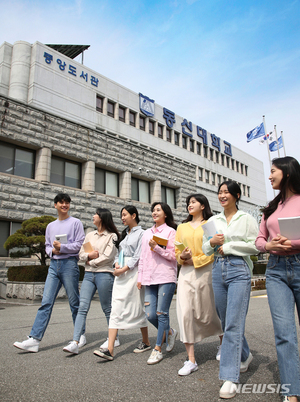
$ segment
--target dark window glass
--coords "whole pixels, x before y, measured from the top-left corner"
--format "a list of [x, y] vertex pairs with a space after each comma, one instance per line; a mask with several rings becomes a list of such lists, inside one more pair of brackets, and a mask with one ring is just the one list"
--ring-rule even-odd
[[146, 181], [141, 180], [132, 177], [131, 180], [131, 189], [132, 199], [138, 201], [148, 203], [150, 203], [150, 183]]
[[154, 122], [153, 121], [149, 121], [149, 133], [153, 135], [154, 135]]
[[182, 137], [182, 147], [185, 149], [187, 149], [187, 137], [183, 136]]
[[113, 103], [110, 101], [107, 102], [107, 103], [107, 115], [111, 117], [114, 117], [114, 105], [115, 107], [114, 103]]
[[2, 172], [20, 176], [33, 179], [34, 177], [35, 151], [30, 150], [13, 145], [8, 143], [0, 142], [0, 171]]
[[124, 108], [120, 106], [119, 107], [119, 120], [123, 122], [125, 122], [125, 108]]
[[175, 145], [177, 145], [178, 147], [179, 143], [180, 134], [176, 132], [174, 134], [174, 139]]
[[161, 186], [161, 192], [162, 202], [164, 202], [168, 204], [171, 208], [176, 208], [176, 191], [175, 189], [164, 186]]
[[207, 158], [207, 149], [208, 147], [207, 146], [203, 146], [204, 157]]
[[191, 140], [190, 138], [190, 151], [193, 152], [194, 152], [194, 140]]
[[136, 114], [134, 112], [130, 111], [129, 115], [130, 119], [130, 125], [135, 127], [136, 118]]
[[141, 115], [139, 119], [140, 129], [144, 131], [145, 131], [145, 118], [142, 116]]
[[158, 124], [158, 136], [159, 138], [163, 138], [163, 126], [162, 126]]
[[103, 98], [97, 95], [96, 100], [96, 110], [102, 113], [103, 113]]
[[168, 142], [171, 142], [171, 131], [172, 130], [168, 129], [166, 131], [166, 138]]
[[104, 170], [100, 168], [96, 168], [95, 171], [95, 191], [100, 193], [114, 196], [118, 197], [119, 195], [119, 177], [118, 173], [113, 172]]
[[201, 155], [201, 143], [197, 142], [197, 154], [200, 155]]
[[50, 182], [71, 187], [77, 188], [81, 188], [81, 167], [80, 163], [69, 161], [67, 161], [62, 158], [57, 157], [52, 155], [51, 166], [51, 171]]

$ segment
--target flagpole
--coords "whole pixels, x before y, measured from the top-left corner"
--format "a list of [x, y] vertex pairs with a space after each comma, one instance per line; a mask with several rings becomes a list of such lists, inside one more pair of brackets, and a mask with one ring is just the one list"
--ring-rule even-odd
[[284, 152], [284, 156], [286, 156], [286, 154], [284, 142], [283, 135], [283, 131], [281, 131], [281, 136], [283, 147]]
[[[267, 137], [266, 139], [268, 154], [270, 166], [270, 170], [272, 166], [271, 160], [269, 146], [269, 141], [266, 133], [267, 133], [265, 121], [265, 115], [263, 115], [263, 123], [266, 137]], [[275, 198], [275, 191], [273, 188], [273, 192]]]
[[280, 156], [279, 146], [277, 134], [276, 125], [274, 125], [275, 137], [277, 146], [278, 156], [279, 158]]

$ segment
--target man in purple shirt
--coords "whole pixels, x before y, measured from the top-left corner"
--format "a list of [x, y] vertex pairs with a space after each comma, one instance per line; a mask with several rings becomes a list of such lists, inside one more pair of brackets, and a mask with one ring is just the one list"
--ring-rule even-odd
[[[50, 319], [54, 303], [62, 284], [66, 291], [69, 301], [70, 308], [72, 313], [73, 322], [74, 324], [79, 306], [79, 291], [78, 287], [79, 279], [78, 254], [85, 237], [83, 226], [80, 220], [73, 217], [69, 216], [69, 212], [71, 199], [69, 195], [64, 193], [59, 193], [54, 199], [54, 205], [58, 214], [58, 219], [50, 223], [46, 229], [46, 252], [51, 259], [45, 284], [41, 306], [38, 310], [31, 332], [27, 340], [20, 342], [15, 342], [14, 347], [31, 352], [38, 352], [40, 342], [45, 332]], [[84, 333], [80, 339], [80, 346], [83, 346], [86, 342]]]

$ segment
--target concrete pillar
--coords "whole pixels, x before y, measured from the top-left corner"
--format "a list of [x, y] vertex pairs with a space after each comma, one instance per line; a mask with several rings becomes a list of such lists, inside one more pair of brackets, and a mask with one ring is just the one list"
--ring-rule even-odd
[[103, 98], [103, 114], [106, 115], [107, 115], [107, 104], [108, 100], [105, 96], [105, 98]]
[[119, 103], [115, 103], [114, 112], [114, 118], [117, 120], [119, 120]]
[[28, 92], [30, 71], [31, 55], [31, 44], [23, 41], [18, 41], [13, 44], [12, 59], [10, 78], [9, 92], [8, 96], [16, 99], [23, 102], [28, 102]]
[[131, 174], [129, 171], [125, 171], [125, 172], [119, 174], [119, 187], [120, 198], [131, 199]]
[[95, 192], [95, 162], [93, 161], [88, 161], [82, 164], [82, 189], [86, 191], [93, 192]]
[[161, 200], [161, 181], [157, 180], [150, 182], [150, 197], [151, 203], [156, 202], [162, 201]]
[[36, 153], [35, 180], [45, 183], [49, 183], [50, 181], [51, 167], [51, 156], [52, 154], [50, 149], [48, 148], [40, 148]]

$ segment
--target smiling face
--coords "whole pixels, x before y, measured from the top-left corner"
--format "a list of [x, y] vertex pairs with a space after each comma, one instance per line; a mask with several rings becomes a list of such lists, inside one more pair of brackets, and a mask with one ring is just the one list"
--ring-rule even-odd
[[59, 201], [56, 203], [54, 205], [57, 210], [59, 216], [64, 216], [68, 215], [68, 212], [70, 208], [70, 202], [63, 200], [61, 201]]
[[269, 177], [269, 178], [271, 185], [274, 190], [278, 190], [280, 189], [280, 185], [283, 177], [283, 173], [281, 169], [278, 168], [274, 165], [272, 165], [271, 169], [271, 173]]
[[124, 226], [128, 226], [130, 228], [136, 224], [136, 215], [135, 213], [131, 215], [126, 209], [123, 209], [121, 215], [122, 222]]
[[228, 190], [228, 188], [226, 184], [223, 184], [220, 188], [219, 190], [218, 197], [220, 203], [223, 208], [226, 209], [231, 208], [236, 205], [236, 199]]
[[188, 211], [190, 215], [194, 216], [199, 214], [203, 211], [205, 207], [198, 201], [197, 200], [195, 197], [191, 197], [189, 201], [188, 207]]
[[157, 204], [154, 208], [152, 214], [153, 221], [155, 222], [156, 226], [159, 226], [165, 223], [166, 216], [165, 213], [162, 208], [160, 204]]

